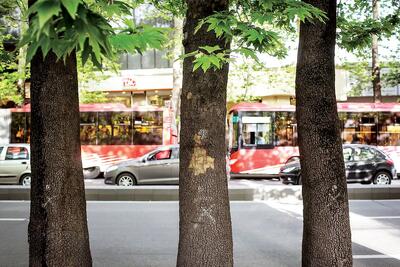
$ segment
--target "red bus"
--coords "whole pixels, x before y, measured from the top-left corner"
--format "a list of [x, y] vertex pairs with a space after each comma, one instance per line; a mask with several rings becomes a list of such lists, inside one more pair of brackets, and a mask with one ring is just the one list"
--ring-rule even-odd
[[[242, 103], [234, 106], [230, 109], [228, 117], [230, 157], [230, 163], [232, 176], [245, 176], [259, 177], [277, 176], [280, 167], [290, 156], [298, 155], [297, 128], [294, 106], [281, 106], [277, 107], [259, 103]], [[340, 119], [342, 139], [343, 143], [356, 143], [373, 145], [377, 146], [388, 154], [394, 160], [397, 171], [400, 171], [400, 104], [396, 103], [338, 103], [338, 110]]]
[[[140, 106], [129, 108], [122, 104], [80, 104], [80, 134], [83, 166], [100, 166], [101, 172], [108, 166], [122, 160], [141, 156], [158, 146], [172, 144], [177, 141], [171, 132], [171, 113], [168, 108], [164, 108]], [[30, 105], [27, 105], [22, 108], [6, 109], [0, 110], [0, 121], [2, 121], [0, 128], [0, 143], [30, 143]]]

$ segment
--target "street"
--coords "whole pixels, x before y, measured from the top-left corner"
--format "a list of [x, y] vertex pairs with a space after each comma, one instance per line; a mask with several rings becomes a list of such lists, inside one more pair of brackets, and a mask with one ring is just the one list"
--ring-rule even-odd
[[[110, 202], [98, 201], [88, 203], [88, 217], [92, 255], [95, 266], [175, 266], [178, 240], [178, 202]], [[301, 266], [302, 210], [301, 202], [269, 202], [231, 202], [233, 229], [235, 266], [243, 267], [260, 266]], [[382, 267], [400, 266], [400, 215], [400, 200], [373, 201], [369, 200], [359, 201], [350, 201], [354, 264], [357, 267], [365, 266]], [[23, 201], [1, 201], [0, 206], [0, 266], [28, 266], [28, 257], [27, 230], [29, 214], [29, 202]]]

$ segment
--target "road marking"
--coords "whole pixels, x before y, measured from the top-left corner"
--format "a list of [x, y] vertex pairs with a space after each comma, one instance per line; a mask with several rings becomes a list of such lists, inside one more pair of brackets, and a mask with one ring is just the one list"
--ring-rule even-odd
[[0, 218], [0, 222], [5, 221], [26, 221], [29, 219], [25, 218]]
[[400, 254], [392, 255], [376, 254], [374, 255], [353, 255], [353, 259], [384, 259], [395, 258], [399, 258], [400, 256]]

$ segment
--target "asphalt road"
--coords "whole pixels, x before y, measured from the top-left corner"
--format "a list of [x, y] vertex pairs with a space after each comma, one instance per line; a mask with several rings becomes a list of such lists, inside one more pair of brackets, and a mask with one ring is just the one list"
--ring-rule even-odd
[[[94, 261], [94, 266], [167, 266], [175, 266], [178, 240], [178, 202], [88, 202], [88, 216], [92, 256]], [[233, 227], [235, 266], [243, 267], [264, 266], [301, 266], [302, 206], [299, 202], [286, 203], [272, 202], [232, 202], [231, 206]], [[363, 266], [383, 267], [400, 266], [400, 200], [384, 201], [351, 201], [351, 220], [353, 243], [354, 266], [359, 267]], [[5, 201], [0, 203], [0, 266], [27, 266], [28, 258], [27, 230], [29, 211], [29, 202], [19, 202]]]

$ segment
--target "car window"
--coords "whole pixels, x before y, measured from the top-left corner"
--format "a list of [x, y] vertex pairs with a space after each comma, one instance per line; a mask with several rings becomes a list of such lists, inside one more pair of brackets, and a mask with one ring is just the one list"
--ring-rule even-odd
[[344, 161], [350, 161], [352, 158], [352, 149], [349, 147], [345, 148], [343, 150]]
[[179, 159], [179, 148], [172, 148], [171, 159]]
[[8, 160], [22, 160], [29, 159], [29, 156], [27, 148], [23, 147], [13, 147], [11, 146], [7, 148], [6, 157], [5, 159]]
[[164, 151], [159, 151], [149, 157], [148, 161], [163, 160], [170, 159], [171, 154], [171, 150], [162, 150]]
[[2, 152], [3, 151], [3, 147], [0, 147], [0, 156]]
[[355, 148], [354, 151], [354, 160], [357, 161], [369, 160], [375, 158], [375, 156], [373, 152], [370, 149], [366, 148]]

